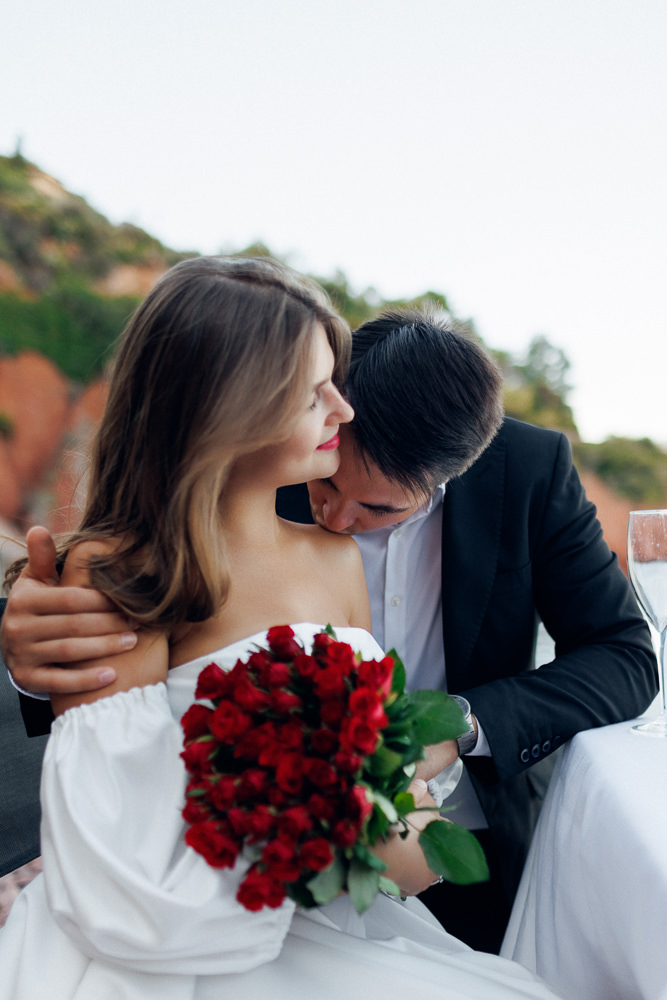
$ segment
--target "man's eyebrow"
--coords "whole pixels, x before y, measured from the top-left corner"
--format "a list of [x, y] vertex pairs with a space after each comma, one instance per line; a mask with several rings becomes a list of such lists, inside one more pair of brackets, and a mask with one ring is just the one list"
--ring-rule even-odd
[[[400, 508], [397, 508], [390, 505], [375, 504], [371, 504], [360, 501], [356, 501], [359, 505], [365, 509], [376, 513], [399, 514], [404, 512], [410, 508], [408, 506]], [[332, 478], [329, 478], [324, 480], [335, 492], [340, 493]]]

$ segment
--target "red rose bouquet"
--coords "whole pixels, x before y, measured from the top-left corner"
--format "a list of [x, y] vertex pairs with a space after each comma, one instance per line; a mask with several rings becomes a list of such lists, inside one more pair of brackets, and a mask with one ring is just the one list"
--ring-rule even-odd
[[[382, 875], [385, 867], [370, 848], [394, 828], [406, 835], [406, 815], [416, 808], [407, 790], [425, 745], [451, 739], [466, 731], [460, 708], [444, 692], [405, 692], [405, 669], [393, 652], [378, 660], [365, 660], [346, 643], [338, 642], [331, 627], [315, 636], [308, 654], [287, 625], [268, 629], [267, 648], [257, 648], [227, 672], [212, 662], [199, 675], [195, 698], [208, 700], [212, 706], [196, 703], [182, 716], [186, 744], [182, 755], [190, 775], [183, 814], [188, 826], [185, 840], [214, 867], [232, 867], [241, 853], [252, 862], [238, 889], [237, 899], [249, 910], [280, 906], [286, 895], [306, 907], [329, 903], [340, 891], [348, 891], [359, 913], [368, 908], [380, 888], [398, 894], [400, 889]], [[418, 837], [430, 869], [448, 879], [463, 884], [487, 878], [485, 859], [476, 839], [464, 828], [435, 820]]]

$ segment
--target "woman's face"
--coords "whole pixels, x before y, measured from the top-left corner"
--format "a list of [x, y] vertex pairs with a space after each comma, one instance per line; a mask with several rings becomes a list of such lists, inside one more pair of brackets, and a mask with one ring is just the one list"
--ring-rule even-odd
[[313, 330], [308, 398], [304, 399], [302, 412], [298, 415], [289, 438], [278, 444], [266, 447], [252, 456], [253, 466], [276, 485], [299, 483], [315, 478], [325, 478], [333, 475], [339, 465], [338, 432], [339, 425], [351, 421], [354, 415], [351, 407], [342, 397], [332, 382], [334, 356], [323, 327], [318, 322]]

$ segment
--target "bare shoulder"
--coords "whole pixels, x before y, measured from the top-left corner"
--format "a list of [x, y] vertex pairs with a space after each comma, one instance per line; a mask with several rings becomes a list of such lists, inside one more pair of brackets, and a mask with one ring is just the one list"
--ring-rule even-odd
[[358, 547], [350, 536], [330, 532], [316, 525], [307, 525], [285, 522], [288, 529], [293, 535], [295, 539], [299, 539], [302, 544], [311, 548], [314, 557], [320, 557], [341, 566], [361, 566], [361, 559]]
[[301, 540], [306, 558], [311, 567], [317, 567], [317, 576], [325, 576], [327, 585], [332, 597], [346, 607], [347, 624], [365, 628], [370, 631], [370, 609], [362, 559], [359, 549], [353, 538], [330, 532], [315, 525], [290, 525], [290, 530], [294, 528], [293, 537]]

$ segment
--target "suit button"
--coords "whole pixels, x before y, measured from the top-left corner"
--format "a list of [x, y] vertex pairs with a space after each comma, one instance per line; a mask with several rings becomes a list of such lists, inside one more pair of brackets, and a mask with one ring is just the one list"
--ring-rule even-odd
[[551, 750], [551, 742], [552, 741], [548, 740], [543, 743], [542, 747], [542, 751], [544, 754], [548, 754]]
[[530, 753], [528, 749], [524, 748], [520, 754], [520, 760], [524, 763], [530, 763]]
[[531, 754], [534, 759], [538, 759], [541, 754], [540, 745], [536, 744], [532, 747]]

